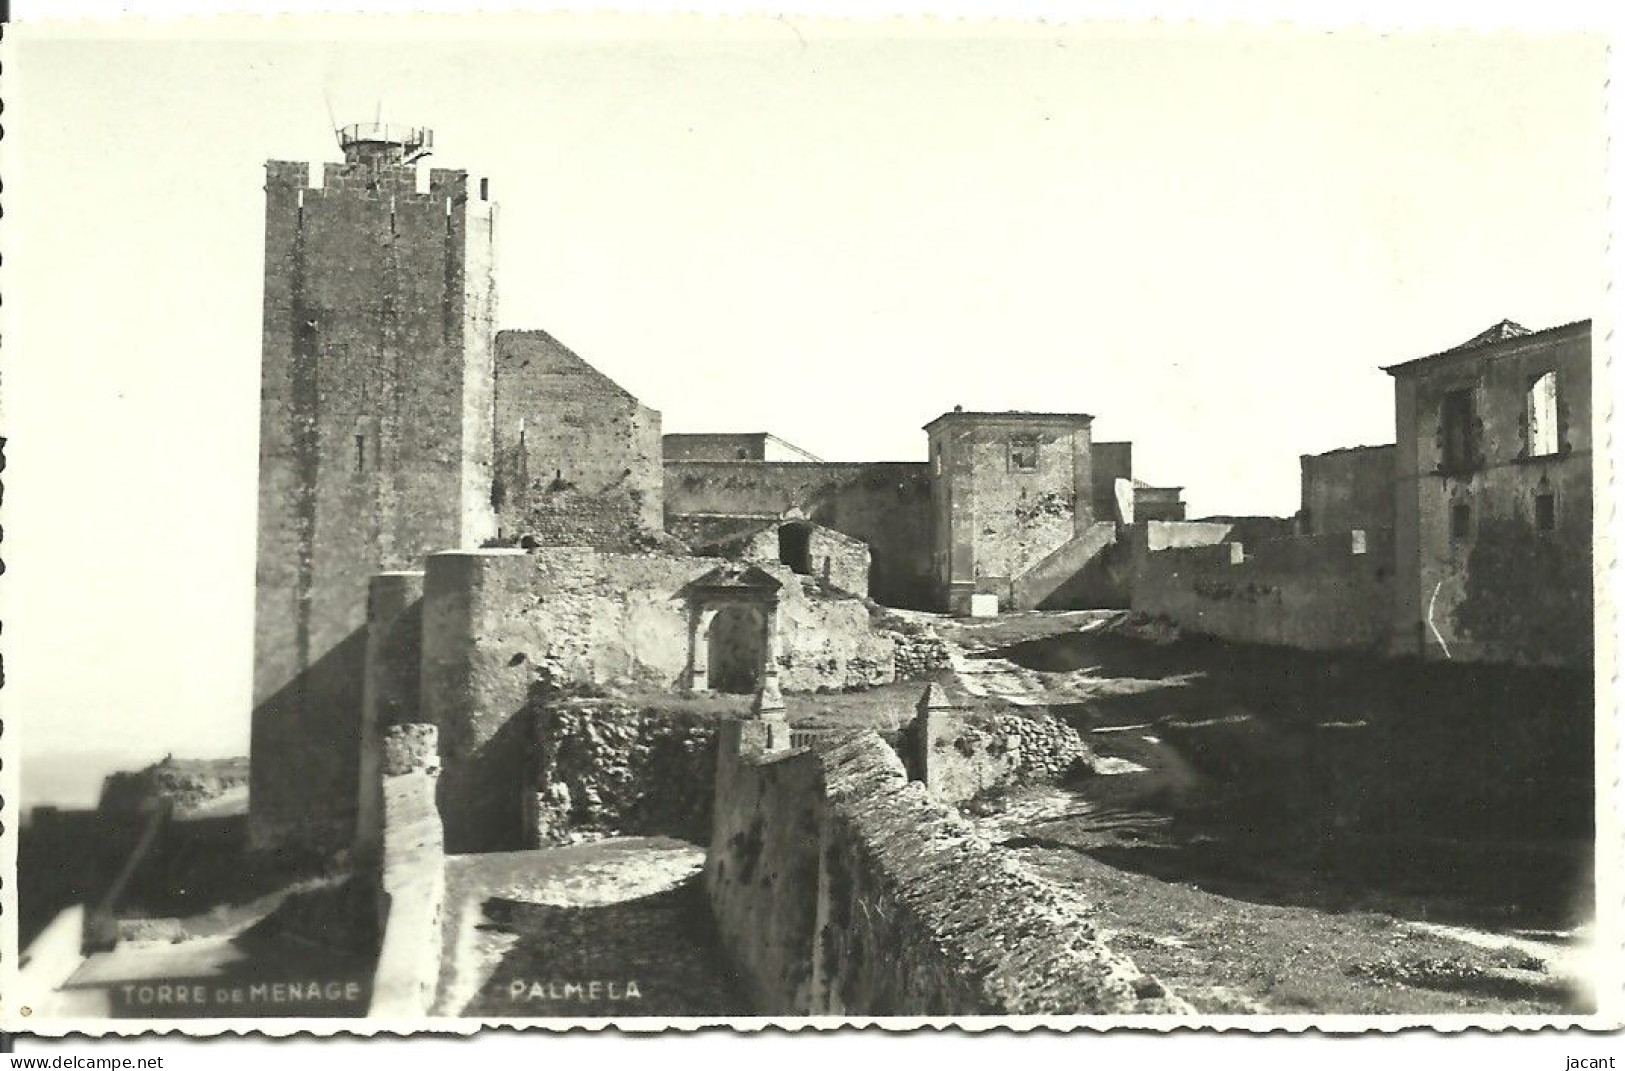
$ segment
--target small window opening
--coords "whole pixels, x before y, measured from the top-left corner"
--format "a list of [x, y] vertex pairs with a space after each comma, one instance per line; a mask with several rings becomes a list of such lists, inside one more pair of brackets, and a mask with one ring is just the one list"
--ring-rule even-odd
[[1554, 532], [1556, 524], [1555, 499], [1554, 493], [1536, 493], [1534, 501], [1535, 507], [1535, 521], [1537, 530], [1544, 533]]
[[489, 200], [489, 178], [481, 178], [479, 184], [479, 198], [483, 201]]
[[1474, 410], [1473, 397], [1471, 390], [1459, 390], [1446, 393], [1441, 401], [1441, 415], [1443, 438], [1443, 466], [1446, 471], [1460, 472], [1469, 470], [1475, 466], [1477, 450], [1476, 415]]
[[1036, 471], [1039, 466], [1039, 454], [1037, 437], [1031, 436], [1015, 436], [1010, 439], [1009, 452], [1009, 466], [1012, 471]]
[[358, 434], [355, 436], [356, 456], [356, 464], [358, 472], [364, 472], [366, 467], [365, 444], [365, 434]]
[[794, 572], [801, 575], [811, 575], [812, 569], [810, 550], [810, 527], [803, 524], [784, 524], [778, 528], [779, 560]]
[[1559, 452], [1557, 420], [1557, 391], [1556, 372], [1549, 371], [1532, 380], [1527, 395], [1527, 454], [1532, 457], [1553, 455]]
[[1462, 503], [1452, 504], [1450, 515], [1450, 536], [1452, 540], [1458, 541], [1467, 539], [1470, 533], [1471, 513], [1469, 505]]

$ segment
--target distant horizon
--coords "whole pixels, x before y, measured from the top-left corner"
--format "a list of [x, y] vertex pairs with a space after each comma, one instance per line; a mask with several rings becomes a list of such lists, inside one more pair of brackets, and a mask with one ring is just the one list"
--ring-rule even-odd
[[193, 24], [144, 37], [134, 21], [88, 27], [19, 25], [6, 35], [7, 327], [9, 391], [5, 601], [8, 734], [26, 770], [64, 755], [246, 755], [251, 701], [265, 160], [335, 160], [334, 127], [388, 103], [389, 119], [436, 129], [436, 163], [493, 178], [501, 329], [543, 328], [656, 411], [666, 432], [763, 431], [832, 461], [926, 460], [925, 421], [952, 408], [1090, 411], [1097, 440], [1134, 442], [1136, 478], [1184, 489], [1191, 517], [1294, 514], [1300, 455], [1393, 442], [1392, 382], [1380, 367], [1449, 349], [1505, 318], [1537, 330], [1600, 314], [1604, 299], [1604, 48], [1595, 36], [1361, 32], [1079, 23], [920, 24], [886, 35], [821, 19], [616, 19], [607, 33], [567, 17], [532, 20], [485, 40], [476, 15], [446, 34], [434, 19], [317, 39], [289, 24]]

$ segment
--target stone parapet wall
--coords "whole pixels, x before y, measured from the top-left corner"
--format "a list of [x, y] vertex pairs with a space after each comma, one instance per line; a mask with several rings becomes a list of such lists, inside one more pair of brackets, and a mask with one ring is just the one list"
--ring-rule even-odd
[[383, 767], [383, 847], [379, 909], [384, 928], [367, 1017], [417, 1025], [428, 1014], [436, 993], [442, 953], [442, 927], [445, 893], [444, 840], [435, 798], [439, 767], [437, 735], [432, 725], [395, 726], [385, 733]]
[[831, 734], [818, 750], [780, 750], [772, 723], [746, 721], [725, 725], [719, 756], [713, 839], [706, 867], [707, 890], [723, 942], [763, 1014], [821, 1014], [867, 1016], [1157, 1013], [1187, 1011], [1187, 1007], [1126, 958], [1112, 952], [1088, 922], [1081, 904], [1022, 869], [918, 783], [910, 783], [896, 754], [872, 731]]

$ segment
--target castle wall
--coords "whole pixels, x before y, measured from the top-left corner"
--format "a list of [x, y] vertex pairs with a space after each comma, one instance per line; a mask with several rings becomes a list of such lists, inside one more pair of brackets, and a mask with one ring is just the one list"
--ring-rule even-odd
[[1301, 486], [1300, 522], [1304, 534], [1334, 534], [1353, 530], [1390, 529], [1394, 527], [1395, 480], [1395, 446], [1388, 445], [1343, 449], [1319, 455], [1300, 456]]
[[496, 339], [495, 404], [498, 476], [495, 493], [503, 535], [533, 534], [545, 545], [628, 549], [662, 528], [661, 417], [549, 335], [540, 331], [503, 331]]
[[1395, 593], [1393, 532], [1375, 529], [1364, 533], [1362, 544], [1349, 533], [1267, 541], [1245, 546], [1234, 542], [1155, 549], [1143, 555], [1133, 589], [1133, 610], [1169, 619], [1186, 632], [1240, 642], [1316, 650], [1353, 649], [1378, 650], [1388, 644]]
[[716, 462], [668, 461], [665, 466], [666, 511], [670, 518], [699, 514], [748, 514], [778, 518], [796, 509], [813, 522], [867, 543], [871, 554], [870, 595], [886, 605], [914, 608], [930, 606], [933, 598], [931, 551], [933, 536], [930, 469], [926, 464], [903, 462]]
[[[448, 844], [454, 852], [517, 846], [522, 841], [521, 806], [528, 728], [521, 714], [537, 687], [645, 689], [662, 693], [685, 690], [692, 662], [690, 585], [720, 564], [713, 558], [603, 552], [585, 548], [556, 548], [527, 553], [508, 550], [444, 552], [428, 558], [423, 615], [422, 711], [424, 719], [439, 726], [445, 765], [440, 787]], [[810, 597], [786, 568], [763, 564], [781, 584], [777, 613], [779, 685], [787, 692], [862, 687], [888, 683], [893, 677], [891, 640], [870, 631], [867, 607], [857, 598]]]
[[671, 433], [663, 436], [662, 450], [665, 460], [712, 461], [783, 461], [816, 462], [821, 459], [764, 431], [742, 433]]
[[896, 754], [871, 730], [842, 734], [816, 750], [774, 750], [783, 729], [760, 721], [731, 721], [722, 726], [712, 836], [704, 876], [721, 941], [761, 1014], [900, 1015], [1150, 1013], [1186, 1010], [1184, 1004], [1106, 944], [1086, 920], [1082, 904], [1034, 878], [974, 831], [954, 810], [908, 779]]
[[429, 551], [480, 541], [494, 531], [490, 507], [489, 339], [495, 299], [492, 273], [493, 207], [459, 170], [418, 173], [412, 168], [324, 165], [319, 186], [309, 186], [309, 164], [273, 161], [267, 165], [259, 517], [257, 565], [251, 837], [263, 849], [292, 841], [323, 848], [348, 844], [353, 828], [359, 755], [363, 639], [368, 578], [378, 571], [411, 568]]

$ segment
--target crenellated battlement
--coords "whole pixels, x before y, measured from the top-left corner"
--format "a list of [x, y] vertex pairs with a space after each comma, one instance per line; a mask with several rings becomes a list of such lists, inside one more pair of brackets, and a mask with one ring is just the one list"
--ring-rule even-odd
[[328, 161], [312, 162], [271, 160], [266, 163], [267, 189], [302, 190], [308, 193], [357, 192], [367, 196], [430, 200], [451, 197], [458, 203], [490, 203], [490, 180], [462, 170], [403, 165], [378, 168]]

